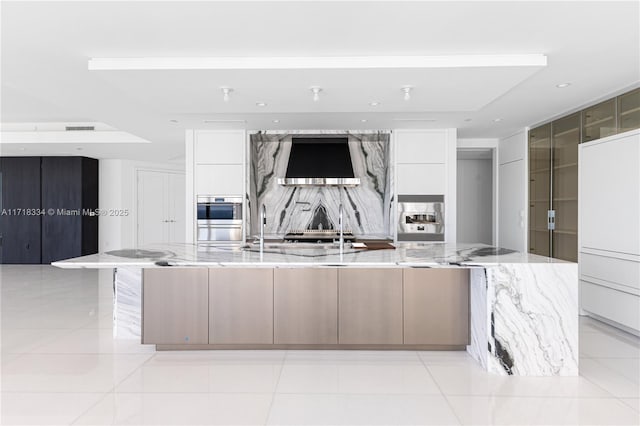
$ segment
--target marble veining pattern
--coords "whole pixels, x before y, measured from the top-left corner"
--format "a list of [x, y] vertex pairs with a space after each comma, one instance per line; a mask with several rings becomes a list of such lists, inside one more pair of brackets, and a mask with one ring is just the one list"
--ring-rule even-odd
[[285, 176], [292, 143], [293, 134], [271, 133], [259, 132], [250, 136], [250, 155], [249, 192], [247, 199], [249, 214], [247, 235], [254, 236], [259, 234], [259, 230], [252, 227], [258, 220], [259, 207], [265, 204], [268, 221], [264, 232], [282, 237], [287, 231], [303, 229], [318, 229], [320, 223], [323, 229], [336, 229], [338, 225], [338, 212], [340, 203], [344, 206], [345, 229], [349, 229], [359, 236], [378, 235], [392, 236], [391, 222], [392, 189], [389, 133], [367, 133], [321, 132], [347, 136], [355, 176], [361, 178], [361, 185], [354, 187], [295, 187], [278, 185], [277, 179]]
[[142, 268], [120, 267], [115, 269], [114, 278], [114, 335], [123, 339], [132, 339], [141, 337], [142, 297]]
[[487, 303], [491, 325], [488, 336], [489, 363], [487, 368], [494, 373], [513, 375], [551, 375], [570, 376], [578, 374], [578, 306], [577, 268], [575, 264], [560, 264], [550, 268], [537, 264], [503, 264], [486, 267], [487, 279]]
[[488, 288], [486, 268], [472, 268], [470, 271], [470, 343], [467, 347], [467, 351], [483, 368], [487, 368], [490, 350], [488, 350], [490, 323], [490, 318], [487, 314], [489, 308], [487, 304], [487, 288]]

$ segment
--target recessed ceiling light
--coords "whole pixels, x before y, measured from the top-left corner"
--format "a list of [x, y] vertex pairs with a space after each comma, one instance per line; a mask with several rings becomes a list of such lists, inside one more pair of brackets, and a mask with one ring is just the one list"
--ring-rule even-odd
[[168, 120], [172, 123], [178, 123], [178, 120], [174, 119], [173, 119]]
[[84, 149], [80, 147], [77, 147], [76, 150], [81, 151]]
[[278, 123], [281, 121], [279, 119], [275, 119], [271, 121], [274, 123]]
[[22, 147], [21, 149], [20, 147], [20, 151], [26, 151], [26, 148]]
[[496, 123], [501, 121], [504, 119], [502, 118], [496, 118], [492, 121], [495, 122], [496, 122]]
[[556, 85], [557, 88], [565, 88], [571, 85], [571, 83], [567, 82], [563, 83], [561, 83]]
[[370, 102], [369, 105], [374, 107], [379, 105], [381, 103], [377, 101], [372, 101], [374, 102]]
[[264, 102], [256, 102], [256, 106], [261, 107], [265, 107], [268, 105]]
[[367, 121], [367, 119], [361, 119], [362, 124], [363, 123], [366, 123]]

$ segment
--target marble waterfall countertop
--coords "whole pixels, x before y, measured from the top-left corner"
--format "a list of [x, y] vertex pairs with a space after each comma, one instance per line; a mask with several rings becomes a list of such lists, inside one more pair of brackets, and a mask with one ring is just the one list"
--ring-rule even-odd
[[499, 375], [578, 376], [578, 283], [577, 264], [480, 244], [398, 243], [396, 249], [376, 250], [356, 250], [348, 246], [341, 255], [337, 248], [325, 246], [267, 244], [262, 254], [254, 245], [244, 248], [205, 247], [188, 244], [173, 244], [151, 245], [136, 249], [118, 250], [56, 262], [52, 265], [65, 268], [116, 268], [114, 287], [115, 291], [115, 323], [136, 338], [140, 338], [142, 286], [142, 268], [163, 266], [242, 267], [363, 267], [395, 267], [470, 268], [470, 341], [466, 351], [486, 370]]
[[342, 255], [337, 247], [329, 247], [321, 245], [287, 244], [266, 243], [263, 253], [254, 245], [242, 247], [216, 247], [174, 243], [150, 245], [135, 249], [127, 249], [117, 250], [69, 259], [51, 263], [55, 266], [63, 268], [106, 268], [129, 267], [184, 266], [232, 267], [258, 267], [262, 266], [277, 267], [321, 267], [332, 266], [355, 267], [429, 267], [480, 266], [506, 264], [529, 264], [568, 263], [560, 260], [479, 244], [417, 243], [396, 243], [396, 249], [369, 250], [352, 248], [347, 243]]

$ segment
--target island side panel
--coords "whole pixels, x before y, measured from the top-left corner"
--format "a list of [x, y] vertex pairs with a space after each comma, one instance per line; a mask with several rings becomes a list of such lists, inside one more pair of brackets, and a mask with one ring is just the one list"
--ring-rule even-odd
[[273, 268], [209, 268], [209, 344], [273, 344]]
[[208, 268], [181, 268], [173, 267], [171, 268], [144, 268], [143, 273], [143, 294], [142, 301], [143, 305], [142, 342], [146, 344], [166, 345], [177, 344], [190, 345], [209, 344], [209, 326], [208, 309], [209, 297]]
[[487, 295], [487, 277], [485, 268], [480, 267], [470, 268], [470, 342], [467, 348], [467, 352], [485, 369], [487, 369], [489, 352], [488, 348], [489, 342], [490, 318], [488, 314]]
[[505, 264], [486, 267], [488, 285], [487, 300], [491, 322], [489, 333], [489, 352], [487, 369], [491, 372], [504, 375], [561, 376], [578, 376], [579, 349], [578, 344], [578, 284], [577, 263], [550, 263], [548, 264]]
[[338, 271], [339, 291], [338, 303], [339, 333], [338, 343], [343, 344], [392, 344], [399, 345], [403, 344], [403, 298], [402, 269], [390, 268], [379, 269], [367, 268], [343, 268]]
[[338, 344], [338, 279], [337, 268], [276, 268], [274, 272], [274, 344]]
[[133, 267], [119, 267], [114, 269], [114, 335], [120, 339], [141, 339], [142, 299], [142, 269]]
[[469, 344], [469, 269], [455, 268], [405, 268], [403, 272], [404, 324], [404, 343], [411, 345], [453, 346], [464, 348]]

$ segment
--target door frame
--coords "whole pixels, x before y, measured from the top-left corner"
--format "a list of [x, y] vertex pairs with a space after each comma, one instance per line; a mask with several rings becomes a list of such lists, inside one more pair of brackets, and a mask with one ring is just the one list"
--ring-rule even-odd
[[[498, 169], [499, 165], [498, 158], [498, 139], [483, 139], [481, 140], [458, 140], [456, 152], [456, 164], [458, 160], [458, 153], [466, 151], [476, 151], [480, 150], [484, 151], [488, 150], [491, 152], [492, 170], [492, 245], [496, 246], [498, 239]], [[456, 175], [456, 183], [457, 181], [457, 173]]]

